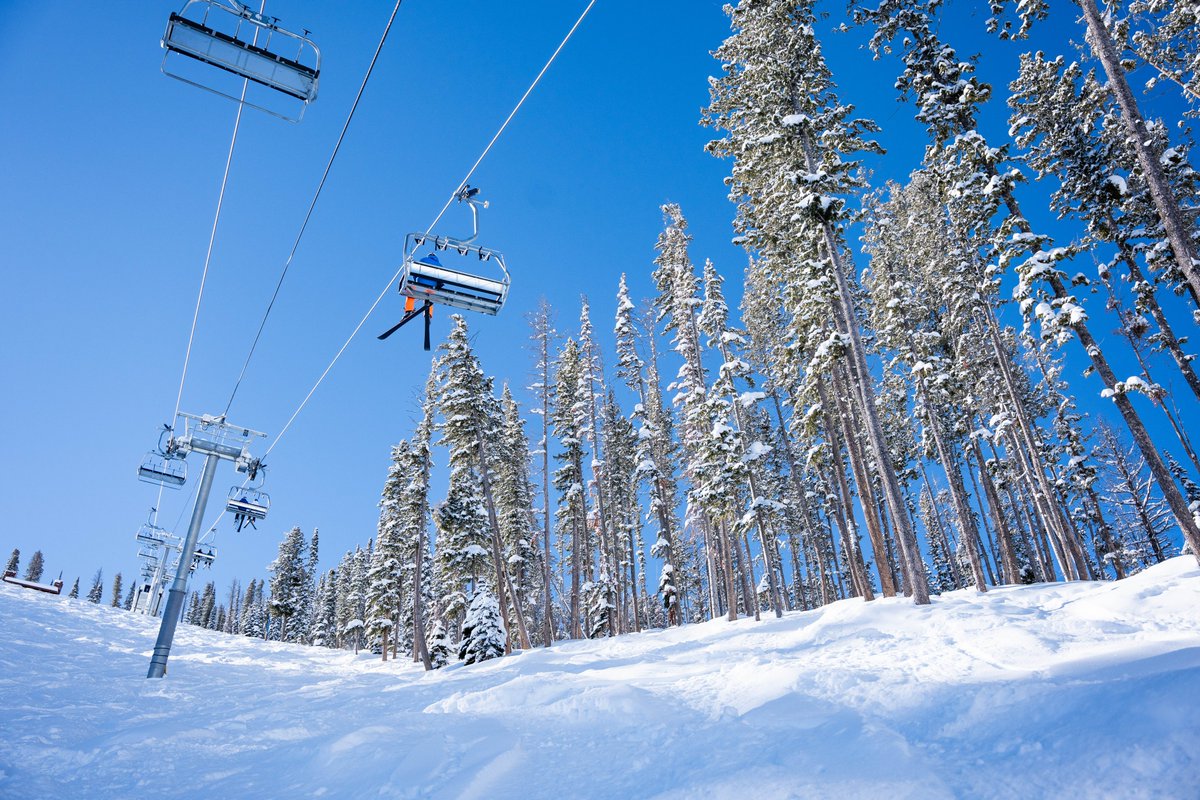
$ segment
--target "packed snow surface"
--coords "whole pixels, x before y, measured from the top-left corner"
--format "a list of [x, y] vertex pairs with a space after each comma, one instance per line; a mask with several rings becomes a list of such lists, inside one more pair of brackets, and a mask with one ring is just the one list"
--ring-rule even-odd
[[373, 798], [882, 798], [1197, 798], [1200, 788], [1200, 569], [1185, 556], [1118, 583], [1081, 583], [955, 592], [920, 608], [903, 599], [843, 602], [778, 619], [719, 621], [598, 641], [572, 643], [427, 675], [407, 662], [234, 637], [181, 625], [165, 680], [144, 679], [156, 622], [118, 610], [5, 586], [0, 591], [0, 798]]

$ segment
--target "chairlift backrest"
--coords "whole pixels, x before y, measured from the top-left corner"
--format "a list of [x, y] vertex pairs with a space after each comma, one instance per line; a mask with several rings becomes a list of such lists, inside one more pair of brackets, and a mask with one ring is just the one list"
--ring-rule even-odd
[[[320, 67], [320, 51], [306, 35], [296, 34], [279, 27], [275, 18], [259, 14], [235, 0], [188, 0], [180, 12], [171, 14], [161, 43], [165, 51], [162, 70], [167, 75], [290, 121], [299, 121], [306, 106], [316, 99]], [[240, 86], [223, 89], [219, 83], [204, 76], [181, 72], [170, 57], [177, 53], [279, 92], [300, 102], [299, 113], [292, 115], [264, 105], [243, 99]]]
[[[445, 306], [492, 315], [496, 315], [504, 305], [511, 282], [503, 256], [500, 252], [463, 240], [446, 237], [427, 236], [422, 233], [410, 233], [406, 238], [404, 265], [397, 290], [404, 296]], [[500, 275], [492, 278], [478, 273], [478, 265], [491, 264], [499, 269]], [[426, 248], [431, 251], [418, 258], [418, 250]]]

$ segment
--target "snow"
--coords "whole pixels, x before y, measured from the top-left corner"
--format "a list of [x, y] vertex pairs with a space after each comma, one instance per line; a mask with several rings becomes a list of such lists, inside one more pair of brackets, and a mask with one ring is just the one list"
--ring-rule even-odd
[[759, 391], [749, 391], [739, 394], [738, 401], [742, 408], [749, 408], [766, 398], [766, 393]]
[[749, 463], [761, 459], [772, 451], [772, 447], [759, 441], [754, 441], [748, 447], [742, 459], [742, 463]]
[[426, 674], [406, 661], [381, 663], [376, 656], [250, 640], [181, 625], [165, 680], [144, 679], [157, 621], [85, 602], [0, 585], [0, 708], [0, 797], [110, 798], [323, 797], [599, 798], [828, 798], [1195, 797], [1200, 725], [1195, 702], [1200, 667], [1200, 573], [1194, 558], [1180, 557], [1119, 583], [1073, 583], [954, 592], [920, 608], [901, 598], [844, 602], [778, 619], [720, 621], [565, 645]]

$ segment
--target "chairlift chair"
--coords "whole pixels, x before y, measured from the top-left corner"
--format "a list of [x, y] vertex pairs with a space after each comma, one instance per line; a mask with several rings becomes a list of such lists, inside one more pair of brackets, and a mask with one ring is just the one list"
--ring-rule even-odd
[[[317, 96], [321, 57], [319, 49], [307, 36], [291, 32], [279, 26], [277, 18], [261, 14], [236, 0], [188, 0], [179, 12], [171, 14], [161, 42], [165, 52], [161, 70], [166, 75], [289, 121], [298, 123], [307, 107]], [[299, 113], [291, 113], [243, 98], [241, 86], [222, 88], [211, 75], [187, 73], [172, 55], [186, 57], [276, 91], [299, 102]]]
[[[478, 189], [465, 185], [455, 196], [458, 201], [467, 203], [472, 213], [473, 233], [466, 239], [412, 232], [406, 235], [403, 266], [398, 285], [399, 293], [409, 299], [404, 319], [377, 338], [384, 340], [418, 315], [423, 315], [425, 324], [425, 350], [430, 350], [429, 331], [433, 304], [491, 315], [498, 315], [506, 300], [511, 281], [503, 253], [474, 243], [479, 234], [478, 210], [480, 206], [487, 208], [487, 203], [478, 199]], [[479, 274], [477, 265], [492, 264], [501, 273], [496, 277]], [[424, 255], [417, 256], [421, 250], [427, 250]]]
[[161, 545], [165, 540], [166, 530], [150, 523], [142, 524], [135, 536], [137, 543], [153, 546]]
[[186, 454], [176, 449], [171, 434], [173, 429], [165, 424], [160, 436], [158, 449], [147, 453], [137, 470], [139, 480], [177, 490], [186, 483], [187, 467], [184, 459]]
[[193, 569], [197, 566], [202, 566], [206, 568], [210, 568], [215, 560], [215, 547], [212, 545], [199, 545], [193, 555]]
[[255, 521], [266, 518], [270, 505], [270, 499], [268, 494], [260, 489], [236, 486], [230, 489], [226, 507], [227, 512], [233, 513], [237, 531], [239, 532], [246, 526], [254, 528]]

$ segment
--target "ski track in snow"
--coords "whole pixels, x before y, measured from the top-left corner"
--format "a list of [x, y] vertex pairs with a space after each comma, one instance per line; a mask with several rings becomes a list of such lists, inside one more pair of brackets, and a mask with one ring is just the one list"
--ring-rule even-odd
[[406, 661], [381, 663], [376, 656], [265, 642], [179, 626], [166, 680], [144, 679], [158, 621], [79, 601], [0, 586], [0, 798], [570, 798], [923, 798], [1200, 798], [1200, 568], [1183, 556], [1119, 583], [1081, 583], [954, 592], [920, 608], [902, 598], [840, 602], [819, 610], [733, 623], [718, 621], [598, 641], [566, 643], [468, 667], [457, 665], [429, 674]]

